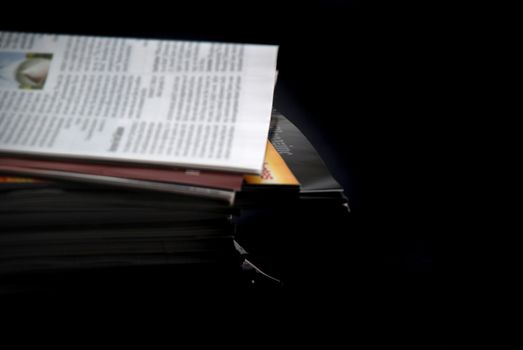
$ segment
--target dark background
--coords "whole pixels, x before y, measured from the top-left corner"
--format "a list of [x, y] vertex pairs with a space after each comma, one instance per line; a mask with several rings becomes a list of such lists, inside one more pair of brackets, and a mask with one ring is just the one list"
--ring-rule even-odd
[[437, 89], [435, 82], [446, 58], [439, 50], [438, 33], [443, 26], [433, 17], [432, 9], [405, 10], [397, 4], [379, 5], [371, 2], [342, 0], [288, 2], [268, 0], [253, 2], [228, 2], [200, 1], [191, 3], [147, 1], [113, 7], [98, 3], [68, 3], [61, 6], [63, 14], [52, 13], [57, 9], [42, 8], [42, 13], [13, 17], [2, 15], [1, 29], [98, 35], [279, 44], [280, 48], [278, 65], [279, 73], [274, 105], [309, 137], [347, 193], [352, 211], [350, 223], [338, 229], [343, 233], [332, 245], [332, 251], [318, 253], [315, 258], [326, 268], [330, 253], [338, 256], [334, 270], [338, 280], [327, 288], [304, 288], [301, 294], [316, 300], [316, 290], [325, 296], [316, 308], [352, 314], [350, 319], [360, 325], [396, 329], [398, 319], [405, 317], [411, 321], [395, 336], [405, 340], [420, 334], [426, 336], [424, 344], [439, 343], [427, 322], [439, 306], [438, 268], [435, 253], [436, 237], [444, 233], [441, 217], [443, 198], [442, 186], [437, 180], [441, 171], [433, 162], [442, 121], [438, 105], [432, 98]]

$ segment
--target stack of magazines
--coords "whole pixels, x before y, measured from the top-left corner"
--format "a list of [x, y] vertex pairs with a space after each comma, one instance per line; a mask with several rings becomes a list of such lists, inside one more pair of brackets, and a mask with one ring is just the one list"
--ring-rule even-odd
[[293, 215], [315, 211], [317, 215], [347, 212], [347, 202], [339, 185], [332, 177], [313, 147], [293, 124], [272, 108], [277, 50], [276, 46], [111, 38], [0, 32], [0, 293], [11, 293], [64, 290], [85, 293], [131, 290], [173, 291], [185, 286], [250, 286], [256, 281], [279, 287], [287, 276], [278, 252], [271, 248], [274, 236], [259, 234], [268, 221], [262, 219], [270, 214], [278, 220], [293, 220]]
[[[0, 200], [1, 236], [0, 279], [2, 292], [35, 291], [35, 287], [47, 290], [63, 289], [63, 285], [56, 285], [56, 279], [67, 284], [67, 288], [85, 291], [87, 286], [101, 285], [86, 282], [85, 275], [96, 273], [97, 281], [102, 273], [112, 276], [104, 284], [106, 289], [112, 283], [123, 286], [126, 280], [140, 285], [137, 271], [144, 275], [149, 275], [160, 268], [170, 267], [168, 276], [172, 283], [190, 278], [189, 271], [203, 278], [215, 277], [221, 272], [223, 279], [229, 278], [238, 267], [239, 257], [233, 244], [233, 228], [229, 218], [231, 210], [227, 203], [199, 198], [137, 190], [125, 190], [100, 186], [9, 177], [0, 177]], [[84, 275], [82, 283], [75, 286], [70, 283], [71, 277]], [[132, 272], [132, 279], [126, 279], [124, 275]]]

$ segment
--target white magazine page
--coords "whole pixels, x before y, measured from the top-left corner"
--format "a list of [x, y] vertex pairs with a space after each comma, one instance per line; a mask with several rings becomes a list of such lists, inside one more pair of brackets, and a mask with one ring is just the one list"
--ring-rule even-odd
[[22, 154], [132, 162], [218, 169], [242, 172], [260, 173], [264, 159], [276, 76], [277, 46], [93, 37], [4, 32], [0, 32], [0, 153]]

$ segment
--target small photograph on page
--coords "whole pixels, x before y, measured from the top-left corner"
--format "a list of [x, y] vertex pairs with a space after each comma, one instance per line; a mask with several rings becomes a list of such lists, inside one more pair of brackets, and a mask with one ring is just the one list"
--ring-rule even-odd
[[34, 53], [20, 52], [0, 51], [0, 88], [39, 90], [43, 89], [48, 75], [53, 55], [49, 53]]

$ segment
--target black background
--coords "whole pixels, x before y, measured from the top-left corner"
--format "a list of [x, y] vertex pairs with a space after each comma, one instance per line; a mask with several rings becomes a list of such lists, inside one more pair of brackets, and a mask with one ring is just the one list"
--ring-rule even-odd
[[[432, 319], [439, 304], [435, 250], [435, 237], [443, 233], [442, 222], [434, 213], [439, 212], [444, 201], [437, 179], [441, 170], [432, 165], [440, 126], [438, 104], [429, 98], [434, 92], [441, 61], [446, 60], [438, 50], [438, 31], [441, 25], [425, 7], [418, 12], [406, 11], [397, 4], [382, 6], [368, 2], [343, 0], [288, 2], [270, 0], [251, 2], [223, 2], [201, 1], [190, 3], [149, 1], [112, 7], [102, 3], [68, 3], [61, 6], [63, 14], [53, 13], [57, 8], [42, 8], [42, 12], [10, 17], [3, 14], [0, 29], [98, 35], [278, 44], [280, 48], [278, 64], [279, 73], [274, 105], [309, 137], [346, 191], [352, 210], [352, 218], [337, 242], [332, 242], [332, 251], [319, 253], [317, 260], [329, 260], [329, 254], [336, 254], [339, 265], [334, 270], [339, 279], [327, 288], [307, 285], [292, 295], [309, 297], [308, 308], [340, 313], [373, 335], [374, 326], [379, 337], [385, 336], [382, 330], [403, 328], [394, 336], [406, 341], [422, 334], [424, 344], [438, 344], [440, 340], [426, 321]], [[397, 323], [406, 317], [408, 323]]]

